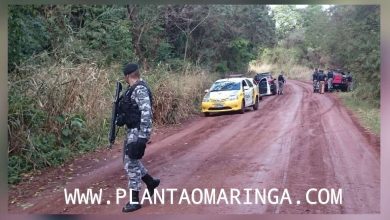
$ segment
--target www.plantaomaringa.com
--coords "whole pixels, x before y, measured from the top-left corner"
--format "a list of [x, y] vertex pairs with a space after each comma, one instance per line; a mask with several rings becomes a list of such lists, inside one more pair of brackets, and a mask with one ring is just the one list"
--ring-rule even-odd
[[[174, 205], [217, 205], [221, 204], [226, 205], [256, 205], [258, 204], [265, 205], [269, 204], [274, 205], [293, 204], [300, 205], [302, 201], [291, 198], [289, 190], [285, 188], [282, 189], [274, 188], [267, 189], [263, 188], [247, 188], [241, 189], [235, 188], [221, 189], [195, 188], [190, 190], [186, 189], [168, 188], [156, 189], [153, 198], [146, 189], [139, 200], [141, 204], [147, 203], [151, 204]], [[343, 192], [341, 188], [337, 189], [333, 188], [309, 188], [304, 195], [304, 202], [313, 205], [317, 204], [324, 205], [342, 204], [343, 200]], [[87, 189], [85, 193], [76, 188], [70, 193], [65, 187], [64, 192], [64, 197], [66, 205], [85, 205], [94, 204], [98, 205], [106, 203], [108, 205], [112, 204], [110, 200], [103, 201], [103, 190], [99, 189]], [[119, 204], [123, 200], [130, 201], [131, 204], [135, 202], [131, 201], [132, 195], [132, 190], [117, 188], [115, 194], [115, 204]]]

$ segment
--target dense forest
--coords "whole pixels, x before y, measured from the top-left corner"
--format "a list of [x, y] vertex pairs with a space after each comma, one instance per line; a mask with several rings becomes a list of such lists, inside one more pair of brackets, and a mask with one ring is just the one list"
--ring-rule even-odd
[[262, 55], [260, 60], [267, 60], [271, 63], [277, 63], [284, 65], [291, 63], [310, 67], [311, 68], [318, 67], [323, 69], [330, 68], [339, 68], [347, 71], [351, 71], [356, 79], [358, 84], [361, 84], [356, 91], [359, 98], [364, 99], [379, 107], [380, 85], [380, 10], [379, 6], [333, 6], [324, 11], [322, 6], [316, 5], [309, 6], [303, 9], [297, 9], [293, 6], [284, 5], [275, 8], [274, 15], [278, 26], [277, 31], [278, 45], [270, 50], [266, 50]]
[[[287, 72], [293, 66], [302, 66], [308, 69], [316, 67], [325, 68], [342, 68], [353, 72], [357, 87], [352, 95], [379, 109], [380, 57], [380, 35], [379, 6], [332, 6], [326, 10], [320, 5], [303, 8], [287, 5], [271, 7], [264, 5], [101, 5], [66, 5], [18, 6], [9, 6], [8, 35], [9, 113], [8, 117], [9, 161], [8, 174], [10, 183], [16, 183], [22, 178], [22, 174], [49, 166], [57, 166], [76, 155], [106, 144], [114, 81], [122, 79], [121, 68], [127, 62], [139, 62], [144, 76], [154, 92], [154, 116], [156, 125], [176, 123], [198, 112], [204, 89], [209, 87], [212, 81], [229, 72], [248, 73], [250, 63], [271, 64]], [[311, 72], [307, 71], [306, 80], [310, 79]]]

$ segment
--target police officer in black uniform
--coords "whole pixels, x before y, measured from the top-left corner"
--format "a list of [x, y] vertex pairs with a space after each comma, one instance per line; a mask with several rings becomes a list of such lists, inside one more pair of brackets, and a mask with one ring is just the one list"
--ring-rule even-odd
[[125, 81], [130, 85], [122, 98], [121, 96], [120, 107], [120, 114], [117, 121], [117, 125], [120, 126], [126, 125], [127, 129], [127, 134], [124, 143], [124, 154], [123, 158], [124, 162], [124, 168], [128, 176], [128, 187], [131, 193], [131, 199], [133, 203], [128, 202], [122, 209], [123, 212], [131, 212], [140, 209], [141, 205], [139, 202], [139, 193], [141, 189], [141, 180], [145, 182], [150, 195], [152, 196], [155, 188], [159, 185], [160, 181], [159, 179], [155, 179], [149, 175], [147, 170], [141, 162], [141, 158], [143, 157], [147, 143], [150, 138], [152, 127], [153, 114], [152, 113], [152, 97], [151, 92], [146, 82], [141, 79], [137, 64], [127, 64], [124, 68], [123, 72], [125, 77]]

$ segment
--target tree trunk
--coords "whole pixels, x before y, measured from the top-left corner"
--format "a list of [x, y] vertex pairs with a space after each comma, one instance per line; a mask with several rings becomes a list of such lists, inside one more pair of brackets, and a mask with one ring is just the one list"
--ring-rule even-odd
[[139, 61], [138, 60], [139, 64], [143, 65], [144, 68], [147, 68], [147, 62], [142, 52], [142, 50], [140, 44], [144, 30], [144, 29], [143, 25], [135, 25], [139, 23], [140, 22], [136, 20], [137, 14], [136, 6], [132, 6], [126, 5], [128, 14], [128, 18], [132, 23], [132, 27], [129, 29], [132, 34], [133, 49], [134, 49], [136, 57], [138, 57]]
[[186, 60], [187, 53], [188, 43], [189, 39], [187, 38], [189, 38], [187, 34], [186, 35], [186, 41], [184, 55], [184, 63]]

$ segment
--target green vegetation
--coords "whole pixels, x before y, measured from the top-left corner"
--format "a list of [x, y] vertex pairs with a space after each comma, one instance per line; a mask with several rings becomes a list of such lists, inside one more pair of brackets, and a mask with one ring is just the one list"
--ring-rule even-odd
[[361, 99], [356, 97], [356, 92], [352, 92], [350, 93], [340, 93], [339, 95], [341, 99], [348, 108], [353, 111], [363, 124], [363, 126], [375, 134], [379, 136], [380, 134], [380, 109], [376, 108], [373, 104]]
[[[351, 72], [356, 82], [355, 85], [356, 90], [353, 94], [354, 98], [359, 98], [364, 100], [375, 108], [379, 108], [380, 86], [380, 7], [375, 5], [363, 6], [340, 5], [331, 7], [325, 11], [320, 5], [312, 5], [305, 8], [299, 9], [294, 6], [284, 5], [276, 7], [273, 11], [274, 17], [278, 19], [276, 23], [278, 42], [274, 48], [260, 51], [258, 58], [263, 63], [274, 64], [280, 66], [286, 66], [284, 72], [289, 72], [289, 66], [300, 65], [312, 68], [316, 67], [324, 69], [327, 68], [340, 68]], [[307, 73], [307, 79], [310, 79], [311, 74]]]
[[308, 70], [317, 67], [322, 69], [331, 68], [340, 68], [353, 73], [354, 85], [354, 92], [347, 94], [340, 94], [345, 103], [352, 108], [363, 121], [364, 125], [379, 135], [380, 82], [380, 8], [376, 5], [357, 6], [345, 5], [333, 6], [325, 10], [319, 5], [310, 5], [305, 8], [299, 9], [294, 6], [283, 5], [273, 8], [273, 15], [276, 19], [276, 32], [278, 41], [275, 47], [260, 51], [256, 62], [252, 62], [251, 69], [261, 69], [265, 66], [276, 72], [285, 71], [289, 78], [293, 78], [310, 80], [313, 70]]
[[240, 72], [270, 70], [287, 72], [288, 78], [309, 79], [313, 67], [326, 67], [345, 68], [354, 74], [356, 88], [353, 93], [345, 94], [344, 100], [358, 111], [371, 127], [377, 132], [379, 128], [379, 98], [380, 94], [379, 11], [379, 6], [334, 6], [325, 11], [319, 6], [312, 6], [302, 9], [285, 5], [272, 8], [262, 5], [131, 5], [123, 6], [101, 5], [46, 5], [42, 6], [14, 5], [9, 7], [8, 31], [9, 107], [8, 121], [9, 153], [8, 179], [10, 184], [18, 183], [23, 173], [50, 166], [58, 166], [78, 154], [92, 150], [106, 143], [113, 91], [116, 80], [123, 78], [121, 72], [122, 65], [128, 62], [140, 63], [142, 75], [148, 82], [154, 94], [154, 116], [156, 125], [176, 123], [198, 112], [204, 90], [217, 78], [228, 72]]
[[246, 71], [248, 62], [256, 57], [257, 51], [275, 45], [275, 26], [267, 6], [166, 5], [124, 6], [63, 5], [23, 6], [11, 5], [9, 9], [9, 58], [8, 62], [9, 72], [9, 107], [8, 122], [9, 152], [8, 181], [12, 184], [19, 182], [23, 173], [50, 166], [58, 166], [78, 154], [92, 150], [107, 143], [108, 124], [110, 119], [111, 103], [115, 81], [122, 78], [121, 67], [128, 62], [139, 62], [143, 76], [149, 84], [154, 94], [154, 116], [156, 125], [176, 123], [198, 112], [204, 91], [218, 76], [230, 71]]

